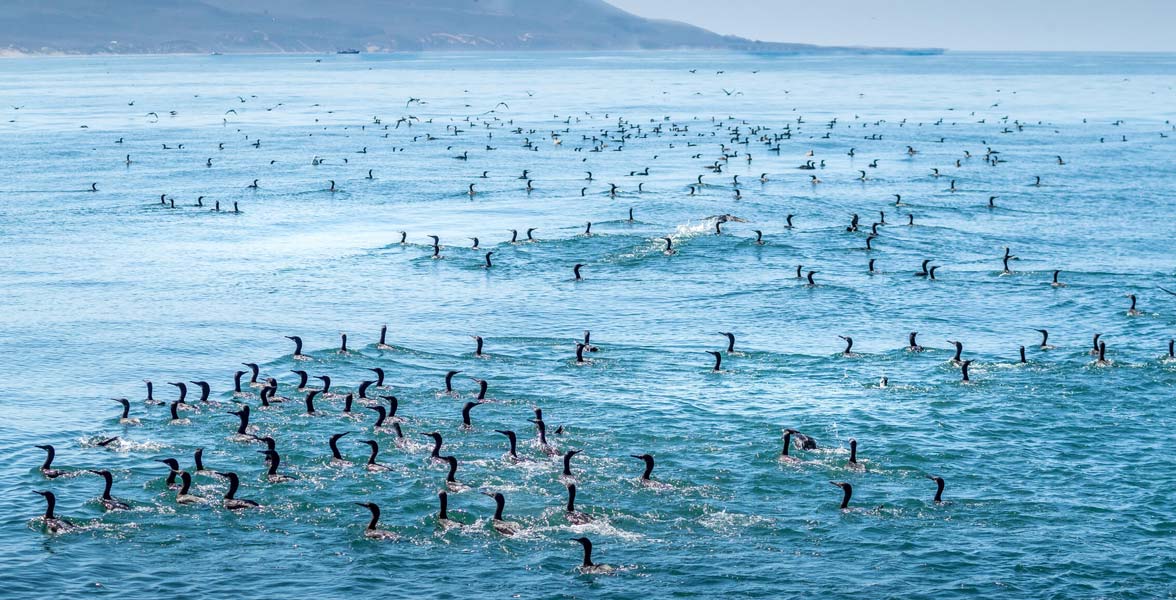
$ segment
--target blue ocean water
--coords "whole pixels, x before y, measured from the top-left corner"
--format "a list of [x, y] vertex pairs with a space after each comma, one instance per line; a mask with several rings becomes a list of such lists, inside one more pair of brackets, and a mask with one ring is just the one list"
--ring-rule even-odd
[[[0, 256], [4, 285], [0, 403], [0, 572], [4, 595], [156, 597], [400, 595], [558, 597], [1152, 598], [1176, 595], [1176, 478], [1169, 467], [1175, 364], [1164, 360], [1176, 326], [1174, 266], [1174, 55], [952, 53], [920, 57], [641, 53], [37, 58], [0, 61]], [[374, 411], [343, 415], [341, 398], [317, 399], [320, 416], [306, 417], [293, 369], [332, 377], [332, 391], [351, 392], [382, 367], [408, 443], [373, 429]], [[219, 506], [225, 480], [196, 473], [193, 491], [210, 503], [178, 506], [159, 459], [174, 456], [187, 471], [201, 446], [209, 469], [236, 471], [259, 509], [233, 513]], [[239, 402], [251, 404], [254, 432], [274, 438], [291, 483], [267, 483], [260, 444], [234, 440]], [[290, 400], [263, 411], [256, 397], [233, 397], [233, 373], [256, 362]], [[59, 470], [109, 469], [128, 512], [103, 511], [101, 478], [91, 474], [45, 479], [39, 443], [55, 445]], [[432, 430], [460, 463], [448, 510], [464, 527], [440, 530], [435, 515], [447, 467], [428, 458]], [[208, 380], [212, 403], [202, 405], [190, 383], [188, 425], [170, 425], [167, 407], [145, 404], [145, 378], [160, 401], [177, 399], [172, 382]], [[567, 523], [560, 455], [572, 448], [578, 509], [594, 517], [588, 526]], [[48, 489], [76, 531], [46, 534], [37, 490]], [[396, 542], [364, 539], [368, 511], [353, 502], [377, 502]], [[495, 502], [481, 492], [501, 492], [520, 534], [504, 538], [490, 525]], [[785, 427], [814, 436], [820, 447], [779, 460]], [[608, 575], [579, 573], [580, 535], [593, 539], [595, 560], [618, 568]], [[487, 380], [489, 403], [472, 410], [472, 429], [461, 429], [461, 408], [479, 389], [467, 376]], [[364, 439], [376, 439], [388, 473], [367, 472]], [[356, 466], [332, 466], [326, 439], [347, 430], [339, 448]], [[536, 443], [533, 408], [542, 408], [554, 457]], [[509, 462], [500, 429], [517, 431], [524, 463]], [[948, 339], [963, 342], [972, 382], [964, 385]], [[588, 328], [599, 350], [577, 365], [575, 343]], [[723, 351], [728, 330], [738, 341], [716, 374], [708, 351]], [[120, 425], [117, 397], [128, 397], [138, 425]], [[640, 483], [643, 453], [655, 456], [654, 486]], [[302, 335], [311, 360], [295, 360], [287, 335]], [[1089, 351], [1098, 332], [1111, 365], [1097, 366]], [[925, 258], [940, 266], [934, 281], [912, 276]], [[838, 510], [842, 494], [830, 481], [852, 482], [850, 510]], [[538, 241], [510, 245], [510, 231], [530, 228]], [[864, 239], [881, 210], [887, 218], [867, 252]], [[452, 368], [460, 398], [439, 394]], [[795, 278], [797, 264], [815, 272], [816, 287]], [[840, 335], [853, 337], [856, 357], [843, 356]], [[928, 473], [947, 480], [942, 505]], [[474, 357], [472, 335], [484, 337], [486, 357]], [[847, 466], [852, 437], [863, 469]], [[442, 260], [433, 260], [430, 235], [440, 236]], [[927, 351], [905, 351], [910, 330]], [[375, 346], [386, 323], [388, 349]], [[1053, 349], [1038, 349], [1043, 328]]]

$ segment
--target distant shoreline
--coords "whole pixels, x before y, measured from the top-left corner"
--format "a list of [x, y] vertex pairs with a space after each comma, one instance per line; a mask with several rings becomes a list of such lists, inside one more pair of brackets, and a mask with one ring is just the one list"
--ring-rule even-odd
[[438, 49], [395, 51], [363, 52], [356, 54], [340, 54], [332, 51], [280, 52], [254, 51], [213, 53], [209, 52], [101, 52], [89, 53], [56, 51], [32, 52], [10, 49], [0, 49], [0, 59], [55, 58], [181, 57], [218, 56], [291, 56], [403, 56], [415, 55], [510, 54], [646, 54], [675, 52], [688, 53], [718, 53], [789, 56], [936, 56], [955, 51], [942, 48], [911, 48], [831, 47], [827, 49], [769, 50], [721, 48], [682, 48], [585, 50], [567, 49], [554, 50], [550, 49]]
[[[579, 54], [595, 54], [606, 55], [676, 53], [691, 54], [737, 54], [767, 56], [831, 57], [836, 56], [909, 56], [913, 57], [953, 55], [1074, 55], [1173, 56], [1176, 51], [1106, 50], [960, 50], [940, 48], [910, 49], [886, 49], [835, 47], [838, 49], [809, 51], [754, 50], [721, 48], [570, 50], [535, 49], [530, 50], [510, 49], [436, 49], [381, 52], [362, 52], [359, 56], [367, 55], [381, 57], [408, 56], [533, 54], [538, 55]], [[202, 52], [179, 52], [105, 53], [27, 52], [9, 49], [0, 49], [0, 59], [75, 58], [145, 58], [180, 57], [306, 57], [310, 56], [321, 57], [336, 56], [337, 52], [268, 52], [262, 51], [210, 53]]]

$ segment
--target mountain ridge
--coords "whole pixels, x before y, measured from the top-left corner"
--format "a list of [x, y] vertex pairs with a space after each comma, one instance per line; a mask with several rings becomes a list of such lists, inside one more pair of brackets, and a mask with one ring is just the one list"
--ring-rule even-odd
[[940, 49], [836, 47], [761, 41], [719, 34], [682, 22], [641, 18], [600, 0], [338, 0], [329, 3], [313, 0], [254, 0], [246, 7], [233, 0], [10, 0], [10, 6], [0, 16], [0, 51], [10, 54], [155, 54], [190, 53], [322, 53], [354, 48], [368, 53], [440, 50], [639, 50], [692, 49], [806, 53], [940, 53]]

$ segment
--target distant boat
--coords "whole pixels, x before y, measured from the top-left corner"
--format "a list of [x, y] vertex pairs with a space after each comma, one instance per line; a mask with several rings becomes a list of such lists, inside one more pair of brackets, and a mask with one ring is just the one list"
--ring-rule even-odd
[[360, 50], [356, 49], [344, 49], [346, 50], [341, 50], [337, 51], [337, 54], [360, 54]]
[[223, 54], [220, 52], [214, 52], [210, 55], [215, 56], [220, 56]]

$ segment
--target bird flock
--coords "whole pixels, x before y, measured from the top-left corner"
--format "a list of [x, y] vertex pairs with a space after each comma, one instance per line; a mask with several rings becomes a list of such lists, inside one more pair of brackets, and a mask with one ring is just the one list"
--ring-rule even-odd
[[[176, 490], [173, 500], [178, 505], [219, 506], [231, 512], [262, 508], [260, 503], [242, 496], [240, 469], [260, 470], [260, 484], [276, 486], [296, 481], [299, 477], [282, 469], [281, 424], [269, 423], [263, 429], [280, 433], [261, 434], [257, 417], [298, 411], [305, 418], [328, 419], [344, 430], [330, 435], [319, 448], [331, 469], [362, 469], [372, 477], [395, 477], [394, 469], [379, 460], [381, 447], [428, 455], [423, 459], [448, 470], [443, 477], [438, 473], [436, 527], [446, 530], [478, 525], [450, 517], [450, 494], [460, 495], [475, 488], [456, 477], [462, 459], [443, 453], [446, 431], [404, 431], [411, 418], [400, 411], [400, 400], [393, 394], [367, 395], [372, 390], [389, 390], [382, 367], [367, 367], [376, 378], [362, 381], [353, 388], [340, 389], [329, 375], [315, 375], [322, 386], [309, 387], [310, 373], [301, 369], [290, 370], [298, 381], [281, 384], [276, 377], [263, 374], [258, 363], [242, 363], [248, 370], [235, 371], [230, 402], [222, 402], [209, 381], [167, 382], [176, 392], [175, 400], [157, 399], [154, 383], [146, 379], [145, 407], [149, 416], [134, 416], [128, 398], [112, 399], [121, 406], [116, 422], [125, 427], [165, 428], [194, 426], [197, 418], [223, 428], [224, 414], [237, 417], [236, 426], [226, 439], [229, 443], [259, 446], [257, 465], [205, 465], [205, 445], [192, 450], [191, 466], [185, 468], [176, 457], [157, 458], [166, 487]], [[513, 429], [488, 430], [505, 438], [504, 464], [551, 462], [568, 494], [561, 514], [569, 526], [587, 525], [597, 518], [576, 508], [577, 483], [586, 484], [573, 466], [573, 457], [591, 449], [560, 449], [550, 438], [542, 407], [533, 407], [532, 414], [518, 420], [533, 425], [534, 438], [520, 455], [519, 436]], [[488, 395], [488, 381], [470, 376], [477, 390], [462, 391], [453, 383], [460, 370], [446, 371], [435, 395], [440, 402], [466, 399], [452, 422], [459, 435], [482, 430], [472, 421], [472, 409], [487, 403], [503, 402]], [[62, 480], [90, 474], [103, 478], [100, 502], [105, 511], [133, 510], [133, 502], [111, 495], [114, 481], [111, 471], [100, 469], [62, 469], [54, 466], [58, 450], [49, 444], [36, 446], [46, 452], [38, 472], [47, 480]], [[68, 533], [85, 527], [57, 514], [55, 493], [50, 490], [33, 490], [47, 502], [40, 523], [50, 534]], [[818, 449], [817, 439], [789, 427], [784, 430], [779, 462], [793, 464], [802, 462], [795, 453]], [[487, 521], [494, 532], [507, 537], [521, 533], [526, 526], [505, 517], [506, 498], [502, 492], [478, 489], [494, 501], [493, 516]], [[369, 498], [352, 502], [371, 512], [361, 535], [374, 540], [398, 540], [399, 534], [380, 527], [381, 506]], [[673, 487], [654, 478], [655, 456], [644, 452], [627, 456], [642, 463], [642, 470], [632, 475], [641, 487], [666, 491]], [[287, 336], [296, 346], [289, 359], [312, 364], [323, 362], [316, 354], [352, 356], [345, 333], [337, 350], [304, 355], [301, 336]], [[617, 568], [591, 561], [592, 542], [586, 535], [570, 539], [582, 545], [583, 555], [579, 569], [588, 573], [608, 573]], [[194, 475], [213, 481], [224, 480], [221, 498], [197, 494], [193, 487]], [[585, 365], [584, 352], [600, 352], [587, 330], [577, 343], [575, 364]], [[366, 446], [366, 459], [353, 460], [357, 451], [340, 448], [341, 441], [351, 435], [362, 435], [371, 439], [355, 439], [355, 444]], [[857, 458], [857, 440], [850, 439], [851, 453], [844, 467], [856, 472], [866, 468]], [[844, 491], [839, 508], [848, 511], [853, 488], [849, 482], [830, 481]], [[385, 352], [397, 349], [387, 343], [387, 326], [369, 348]], [[937, 484], [932, 502], [943, 503], [944, 478], [931, 474], [926, 475]], [[95, 448], [119, 447], [120, 435], [94, 441]], [[474, 358], [487, 358], [482, 337], [475, 336]], [[735, 335], [724, 333], [728, 340], [727, 352], [735, 354]], [[573, 425], [559, 424], [550, 435], [561, 436]], [[429, 444], [412, 443], [412, 434], [429, 438]], [[189, 384], [199, 390], [199, 397], [189, 401]], [[301, 395], [301, 401], [282, 394]]]
[[[512, 117], [506, 100], [490, 106], [466, 105], [463, 117], [429, 116], [429, 100], [411, 96], [397, 117], [320, 128], [363, 138], [349, 156], [288, 157], [236, 121], [256, 110], [257, 95], [240, 95], [218, 122], [225, 139], [208, 148], [180, 140], [124, 154], [127, 171], [148, 164], [204, 168], [214, 180], [223, 154], [245, 155], [257, 173], [224, 199], [203, 193], [187, 203], [161, 190], [141, 207], [166, 214], [189, 209], [232, 216], [263, 209], [269, 185], [284, 186], [274, 169], [296, 161], [329, 172], [319, 188], [295, 191], [335, 198], [381, 178], [396, 178], [395, 168], [381, 169], [393, 157], [443, 145], [455, 167], [440, 200], [477, 203], [547, 192], [592, 202], [621, 200], [631, 206], [613, 222], [634, 223], [646, 193], [711, 198], [722, 213], [699, 218], [707, 232], [733, 244], [769, 245], [807, 229], [844, 237], [846, 248], [867, 253], [849, 267], [875, 276], [900, 275], [911, 280], [940, 281], [952, 266], [929, 256], [916, 265], [881, 265], [870, 255], [882, 245], [903, 243], [888, 231], [919, 226], [916, 210], [934, 212], [932, 207], [912, 205], [911, 197], [932, 192], [967, 198], [966, 210], [996, 211], [1004, 190], [983, 185], [983, 169], [997, 170], [1014, 158], [1000, 146], [999, 139], [1055, 127], [1048, 123], [968, 115], [975, 124], [989, 126], [992, 139], [952, 140], [950, 118], [924, 123], [837, 117], [811, 122], [804, 117], [761, 123], [732, 117], [631, 119], [608, 112], [553, 116], [556, 123], [526, 125]], [[447, 436], [476, 434], [485, 451], [505, 445], [501, 467], [528, 462], [555, 473], [567, 492], [559, 514], [571, 531], [606, 517], [577, 509], [576, 492], [592, 489], [593, 482], [576, 471], [575, 456], [597, 452], [590, 444], [573, 449], [558, 441], [578, 424], [565, 422], [549, 429], [541, 406], [516, 411], [510, 421], [482, 427], [474, 409], [495, 402], [486, 378], [470, 377], [465, 389], [459, 368], [436, 374], [435, 399], [452, 415], [444, 429], [416, 429], [411, 411], [404, 411], [382, 368], [366, 351], [393, 352], [384, 326], [376, 341], [354, 350], [345, 333], [336, 349], [305, 353], [301, 336], [288, 336], [295, 346], [288, 358], [307, 367], [271, 374], [252, 361], [221, 381], [168, 381], [176, 396], [167, 398], [149, 380], [142, 408], [121, 397], [117, 421], [128, 433], [95, 441], [96, 447], [116, 447], [137, 428], [161, 432], [177, 427], [205, 427], [206, 445], [189, 449], [192, 457], [155, 456], [172, 502], [195, 509], [247, 512], [265, 507], [247, 497], [258, 486], [284, 486], [300, 480], [299, 470], [321, 464], [391, 481], [407, 476], [382, 459], [394, 451], [428, 463], [436, 492], [435, 527], [448, 532], [483, 526], [504, 537], [525, 534], [529, 525], [509, 518], [508, 495], [490, 485], [458, 476], [470, 458], [446, 452]], [[728, 231], [753, 221], [737, 214], [745, 198], [781, 187], [801, 194], [833, 181], [827, 169], [865, 159], [854, 182], [876, 188], [877, 201], [835, 223], [813, 223], [806, 215], [789, 213], [781, 227]], [[546, 241], [527, 223], [491, 239], [471, 223], [467, 244], [446, 246], [438, 233], [397, 231], [393, 243], [435, 260], [462, 261], [490, 270], [509, 260], [528, 260], [508, 249]], [[945, 164], [925, 164], [925, 189], [895, 189], [886, 179], [888, 164], [917, 165], [924, 154], [913, 140], [900, 154], [879, 156], [867, 147], [918, 128], [944, 130], [934, 144], [957, 144], [957, 158]], [[45, 443], [40, 475], [60, 486], [69, 478], [93, 476], [102, 480], [101, 506], [108, 511], [130, 510], [147, 501], [114, 495], [114, 474], [102, 468], [64, 469], [54, 466], [58, 448]], [[365, 539], [396, 541], [402, 535], [380, 525], [387, 512], [376, 497], [332, 498], [330, 502], [355, 508]], [[495, 153], [508, 146], [519, 152], [558, 154], [566, 169], [541, 174], [539, 166], [505, 174], [496, 169]], [[638, 447], [616, 456], [634, 464], [624, 476], [652, 491], [673, 489], [655, 476], [656, 457]], [[332, 432], [310, 447], [288, 448], [282, 434], [293, 415], [328, 423]], [[817, 439], [781, 422], [782, 444], [775, 463], [804, 464], [804, 454], [820, 448]], [[727, 344], [705, 351], [714, 359], [698, 369], [739, 378], [735, 331], [721, 331]], [[204, 451], [222, 442], [258, 448], [256, 463], [204, 465]], [[339, 386], [323, 355], [376, 362], [366, 367], [375, 377]], [[34, 489], [46, 501], [40, 524], [50, 533], [66, 533], [86, 528], [57, 513], [53, 489]], [[649, 237], [647, 245], [669, 258], [689, 253], [692, 235], [677, 231]], [[586, 256], [578, 262], [549, 266], [553, 281], [589, 282], [597, 257]], [[781, 286], [793, 283], [819, 291], [827, 265], [799, 265], [778, 277]], [[627, 170], [603, 174], [585, 167], [593, 153], [639, 153]], [[1050, 172], [1016, 184], [1018, 193], [1033, 193], [1078, 167], [1054, 154]], [[592, 367], [591, 353], [608, 353], [585, 332], [567, 352], [567, 364]], [[1018, 274], [1012, 265], [1033, 249], [1005, 247], [983, 278]], [[593, 542], [583, 534], [567, 538], [582, 547], [581, 571], [607, 574], [624, 568], [593, 562]], [[911, 492], [937, 505], [944, 503], [945, 479], [938, 473], [925, 473], [929, 487]], [[1042, 291], [1066, 292], [1061, 268], [1026, 274], [1040, 280]], [[963, 384], [973, 383], [963, 340], [948, 340]], [[1113, 366], [1102, 334], [1093, 333], [1091, 366]], [[854, 487], [851, 481], [835, 480], [841, 510], [877, 510], [851, 506]], [[837, 140], [846, 146], [840, 154], [824, 156], [811, 149], [812, 140]], [[851, 473], [867, 470], [858, 457], [858, 439], [849, 439], [850, 456], [841, 467]], [[841, 333], [843, 359], [861, 358], [850, 331]], [[141, 115], [150, 125], [179, 115], [178, 109], [158, 109]], [[1124, 294], [1124, 318], [1143, 316], [1135, 293]], [[592, 220], [566, 224], [583, 230], [574, 237], [594, 237]], [[486, 358], [485, 338], [473, 335], [473, 358]], [[1029, 327], [1041, 335], [1038, 350], [1051, 350], [1049, 329]], [[925, 351], [911, 330], [904, 349], [911, 354]], [[1097, 143], [1129, 143], [1127, 136], [1102, 134]], [[265, 113], [289, 108], [286, 100], [261, 106]], [[1176, 361], [1175, 342], [1168, 339], [1164, 362]], [[300, 465], [284, 459], [291, 453], [315, 456]], [[95, 180], [86, 191], [96, 193], [116, 183]], [[1026, 344], [1008, 350], [1026, 365]], [[761, 167], [766, 170], [749, 177], [731, 171]], [[1174, 128], [1167, 122], [1155, 133], [1164, 140]], [[332, 110], [316, 105], [306, 108], [325, 118]], [[691, 167], [662, 166], [672, 156]], [[137, 143], [126, 136], [111, 141], [121, 147]], [[744, 94], [721, 88], [726, 98]], [[534, 431], [521, 444], [522, 430]]]

